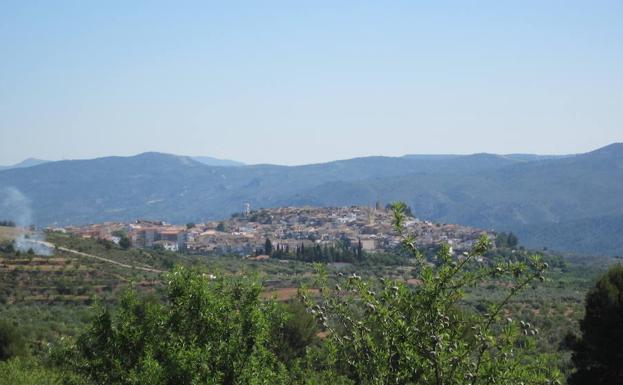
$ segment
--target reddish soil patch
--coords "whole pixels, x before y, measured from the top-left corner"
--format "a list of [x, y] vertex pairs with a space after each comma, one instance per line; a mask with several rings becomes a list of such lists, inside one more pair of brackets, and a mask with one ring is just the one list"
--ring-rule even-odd
[[317, 333], [316, 332], [316, 336], [320, 338], [320, 339], [324, 339], [329, 335], [329, 331], [321, 331]]
[[[266, 299], [272, 299], [274, 298], [279, 301], [286, 301], [292, 299], [296, 297], [298, 292], [298, 288], [294, 287], [289, 287], [287, 288], [282, 288], [270, 290], [261, 293], [261, 298]], [[309, 289], [310, 293], [315, 296], [319, 294], [319, 289]]]

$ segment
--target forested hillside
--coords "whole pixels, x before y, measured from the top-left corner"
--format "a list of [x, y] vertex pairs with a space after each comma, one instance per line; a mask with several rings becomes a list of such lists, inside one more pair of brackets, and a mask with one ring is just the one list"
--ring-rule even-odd
[[[15, 188], [31, 203], [33, 221], [38, 225], [87, 223], [115, 220], [129, 221], [140, 217], [153, 218], [182, 223], [222, 218], [241, 211], [244, 203], [249, 202], [253, 208], [296, 205], [333, 206], [374, 204], [402, 200], [412, 207], [416, 216], [440, 222], [456, 223], [517, 233], [524, 244], [533, 247], [552, 247], [576, 252], [614, 255], [623, 253], [620, 243], [610, 241], [610, 235], [623, 231], [620, 219], [608, 219], [611, 225], [596, 233], [594, 226], [587, 232], [581, 232], [587, 223], [623, 215], [623, 144], [614, 144], [589, 153], [562, 157], [526, 155], [408, 156], [399, 158], [371, 157], [292, 167], [265, 165], [229, 167], [208, 166], [191, 158], [157, 153], [147, 153], [131, 157], [112, 157], [89, 160], [52, 162], [28, 168], [0, 171], [0, 194], [6, 195], [7, 189]], [[9, 202], [3, 209], [5, 216], [13, 216]], [[600, 242], [590, 242], [596, 235]]]

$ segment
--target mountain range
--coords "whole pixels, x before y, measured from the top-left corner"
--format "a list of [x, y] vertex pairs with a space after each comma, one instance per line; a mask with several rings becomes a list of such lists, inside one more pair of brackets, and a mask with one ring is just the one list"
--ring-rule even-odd
[[[244, 163], [232, 160], [225, 159], [221, 159], [205, 156], [193, 156], [192, 159], [204, 164], [212, 166], [241, 166], [245, 165]], [[0, 166], [0, 171], [8, 169], [17, 168], [22, 168], [29, 167], [41, 164], [50, 162], [49, 160], [45, 160], [34, 158], [28, 158], [16, 164], [5, 166]]]
[[[240, 211], [247, 202], [253, 207], [374, 205], [378, 201], [385, 203], [401, 199], [410, 205], [417, 217], [438, 222], [461, 224], [517, 233], [522, 244], [531, 247], [544, 247], [583, 254], [608, 255], [623, 255], [623, 163], [623, 143], [615, 143], [588, 153], [562, 156], [474, 154], [470, 155], [408, 155], [401, 157], [368, 157], [299, 166], [247, 165], [230, 162], [220, 165], [206, 164], [197, 158], [150, 152], [130, 157], [107, 157], [88, 160], [65, 160], [0, 171], [0, 191], [18, 191], [29, 204], [32, 220], [36, 225], [60, 225], [153, 218], [180, 223], [223, 218]], [[5, 199], [0, 219], [17, 215], [24, 205], [12, 205]]]

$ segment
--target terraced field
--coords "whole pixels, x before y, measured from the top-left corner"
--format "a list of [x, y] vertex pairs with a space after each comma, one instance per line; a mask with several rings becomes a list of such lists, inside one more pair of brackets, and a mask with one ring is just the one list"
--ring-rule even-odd
[[0, 241], [9, 241], [15, 238], [18, 234], [18, 230], [14, 227], [0, 226]]
[[5, 255], [0, 258], [0, 303], [11, 304], [19, 303], [26, 304], [33, 302], [46, 303], [72, 303], [89, 304], [96, 297], [107, 302], [113, 298], [131, 282], [140, 282], [143, 287], [157, 286], [160, 282], [156, 274], [149, 276], [144, 276], [127, 269], [100, 261], [77, 257], [65, 252], [59, 254], [53, 257], [42, 257], [32, 256], [24, 258], [24, 254], [17, 256]]
[[[76, 239], [59, 235], [50, 235], [49, 239], [54, 242], [54, 256], [41, 256], [31, 252], [20, 252], [6, 246], [0, 250], [0, 318], [11, 320], [22, 327], [30, 341], [44, 346], [46, 342], [68, 335], [73, 335], [84, 326], [92, 313], [91, 306], [95, 303], [113, 307], [125, 288], [134, 287], [147, 294], [151, 293], [156, 294], [163, 286], [160, 272], [165, 270], [160, 262], [159, 269], [152, 268], [151, 264], [166, 260], [172, 256], [167, 256], [145, 253], [138, 250], [125, 250], [115, 249], [112, 245], [98, 242], [94, 240]], [[12, 233], [11, 229], [2, 228], [2, 233], [6, 240]], [[171, 264], [179, 263], [179, 257], [173, 257]]]

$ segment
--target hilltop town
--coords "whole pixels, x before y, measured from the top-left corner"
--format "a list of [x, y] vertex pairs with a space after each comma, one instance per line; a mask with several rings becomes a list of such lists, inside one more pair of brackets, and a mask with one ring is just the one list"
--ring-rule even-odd
[[[375, 207], [352, 206], [339, 208], [335, 207], [320, 208], [314, 207], [289, 207], [253, 210], [248, 209], [225, 220], [183, 225], [174, 225], [159, 221], [138, 220], [132, 223], [105, 223], [76, 227], [72, 226], [53, 230], [71, 233], [82, 237], [104, 239], [119, 243], [125, 235], [130, 242], [131, 246], [141, 248], [159, 247], [173, 251], [186, 251], [198, 254], [225, 254], [246, 255], [271, 254], [269, 249], [281, 251], [286, 254], [312, 247], [332, 247], [337, 244], [351, 246], [359, 251], [372, 252], [390, 251], [399, 244], [400, 239], [393, 229], [391, 212], [385, 208]], [[418, 245], [424, 247], [444, 243], [448, 244], [457, 252], [469, 249], [484, 232], [493, 237], [493, 233], [480, 229], [453, 224], [434, 223], [409, 216], [405, 224], [408, 233], [413, 234]]]

